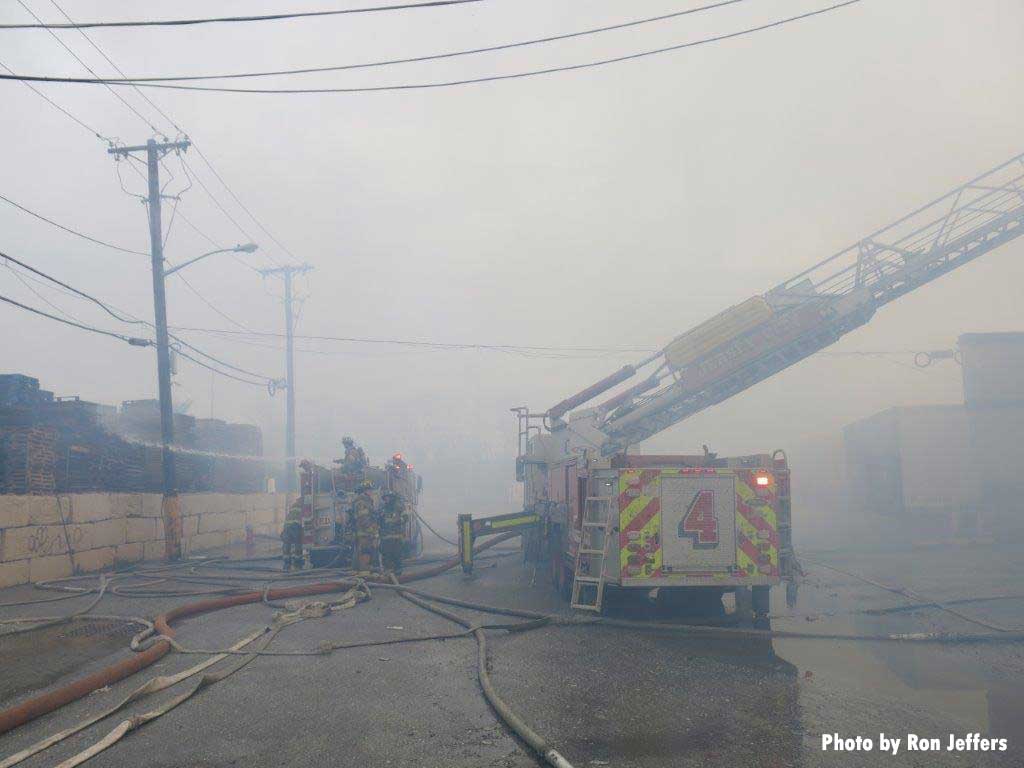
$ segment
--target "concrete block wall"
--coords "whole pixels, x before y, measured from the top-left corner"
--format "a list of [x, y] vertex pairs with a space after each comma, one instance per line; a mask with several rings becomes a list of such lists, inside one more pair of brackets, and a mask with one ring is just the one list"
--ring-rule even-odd
[[[87, 493], [55, 496], [0, 495], [0, 588], [20, 584], [109, 569], [115, 565], [162, 559], [164, 552], [160, 494], [118, 493]], [[242, 494], [199, 493], [180, 496], [183, 522], [183, 549], [187, 555], [243, 542], [247, 525], [258, 535], [277, 535], [283, 523], [286, 509], [286, 494]]]

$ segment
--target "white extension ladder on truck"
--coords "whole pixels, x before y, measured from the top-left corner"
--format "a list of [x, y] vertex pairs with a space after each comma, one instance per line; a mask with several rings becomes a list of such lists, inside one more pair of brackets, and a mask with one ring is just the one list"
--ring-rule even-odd
[[610, 545], [615, 497], [586, 497], [581, 528], [580, 544], [577, 552], [571, 598], [571, 607], [576, 609], [601, 612], [605, 579], [605, 565]]

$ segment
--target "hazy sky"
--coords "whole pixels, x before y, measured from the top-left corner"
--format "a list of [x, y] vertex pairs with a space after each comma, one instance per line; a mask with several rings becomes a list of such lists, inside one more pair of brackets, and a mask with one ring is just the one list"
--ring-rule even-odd
[[[724, 308], [766, 289], [961, 182], [1024, 150], [1024, 4], [1016, 0], [866, 0], [852, 7], [748, 37], [587, 71], [448, 89], [348, 95], [231, 95], [147, 90], [147, 94], [195, 139], [243, 202], [313, 272], [296, 282], [303, 301], [299, 333], [517, 345], [656, 346]], [[446, 478], [439, 486], [512, 483], [513, 421], [506, 409], [524, 403], [540, 410], [636, 357], [541, 358], [497, 352], [415, 351], [400, 347], [304, 342], [297, 359], [299, 452], [329, 457], [344, 432], [357, 435], [376, 458], [399, 448]], [[171, 29], [92, 30], [89, 34], [128, 75], [201, 73], [338, 64], [497, 44], [681, 10], [697, 2], [487, 0], [461, 7], [267, 23]], [[959, 370], [949, 363], [919, 372], [904, 358], [816, 357], [650, 440], [651, 448], [689, 453], [705, 442], [723, 452], [753, 452], [836, 435], [844, 424], [892, 405], [959, 400]], [[0, 194], [90, 235], [145, 251], [149, 245], [145, 208], [123, 192], [106, 146], [18, 82], [4, 82]], [[565, 42], [439, 62], [260, 82], [266, 85], [361, 85], [433, 81], [578, 63], [720, 34], [826, 5], [828, 0], [751, 0], [723, 9]], [[1021, 330], [1022, 242], [1016, 242], [882, 310], [870, 325], [847, 336], [833, 351], [930, 349], [951, 346], [961, 332]], [[47, 389], [111, 403], [155, 394], [154, 354], [0, 306], [4, 332], [3, 370], [36, 375]], [[153, 316], [148, 260], [79, 241], [0, 202], [0, 248], [148, 320]], [[173, 393], [198, 416], [215, 416], [262, 425], [269, 453], [279, 453], [285, 398], [220, 378], [182, 361]], [[280, 287], [224, 255], [190, 267], [185, 276], [216, 308], [250, 329], [281, 331]], [[193, 151], [188, 162], [247, 232], [241, 234], [196, 184], [183, 194], [179, 211], [221, 245], [256, 240], [261, 252], [243, 258], [259, 268], [288, 257], [239, 209]], [[59, 0], [76, 20], [268, 12], [339, 6], [303, 1], [138, 3]], [[153, 132], [101, 86], [40, 85], [46, 94], [105, 135], [142, 144]], [[82, 75], [86, 73], [46, 31], [0, 31], [0, 61], [17, 72]], [[184, 331], [190, 341], [245, 368], [282, 375], [282, 351]], [[234, 327], [172, 277], [168, 299], [171, 325], [221, 329]], [[178, 217], [168, 233], [167, 259], [180, 262], [213, 247]], [[48, 300], [87, 322], [127, 331], [96, 309], [31, 282]], [[59, 34], [98, 73], [113, 71], [77, 32]], [[46, 307], [6, 269], [0, 269], [1, 292], [35, 306]], [[169, 135], [176, 132], [133, 91], [117, 91]], [[178, 159], [169, 158], [171, 195], [188, 185]], [[24, 0], [44, 20], [61, 18], [49, 0]], [[17, 3], [0, 8], [3, 23], [32, 20]], [[143, 192], [141, 180], [124, 167], [128, 191]]]

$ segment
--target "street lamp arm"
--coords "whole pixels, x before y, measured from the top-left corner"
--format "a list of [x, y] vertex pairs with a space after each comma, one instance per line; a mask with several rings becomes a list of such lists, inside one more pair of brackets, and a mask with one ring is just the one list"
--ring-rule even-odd
[[168, 276], [200, 260], [212, 255], [229, 252], [238, 252], [251, 253], [257, 250], [258, 245], [251, 243], [241, 245], [237, 245], [231, 248], [227, 248], [217, 249], [197, 256], [187, 261], [164, 270], [164, 277]]

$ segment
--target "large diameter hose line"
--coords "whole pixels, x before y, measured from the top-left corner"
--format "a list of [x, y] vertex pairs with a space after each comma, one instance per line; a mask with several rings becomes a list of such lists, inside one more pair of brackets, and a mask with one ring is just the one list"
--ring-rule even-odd
[[[472, 631], [478, 645], [478, 679], [485, 698], [504, 723], [529, 745], [534, 751], [540, 755], [554, 768], [574, 768], [571, 764], [541, 736], [531, 729], [499, 696], [493, 686], [487, 668], [487, 656], [486, 637], [484, 631], [462, 617], [439, 606], [430, 604], [407, 590], [403, 590], [399, 593], [407, 600], [422, 608], [443, 617]], [[393, 584], [398, 584], [398, 580], [393, 580]]]
[[[0, 735], [62, 707], [99, 689], [113, 684], [150, 666], [165, 656], [171, 649], [170, 643], [161, 639], [145, 650], [89, 675], [0, 711]], [[186, 618], [230, 607], [260, 602], [265, 599], [287, 599], [340, 591], [350, 584], [346, 581], [331, 581], [232, 595], [194, 602], [177, 607], [153, 620], [157, 634], [174, 637], [173, 622]], [[459, 557], [454, 557], [435, 566], [405, 573], [399, 580], [403, 583], [429, 578], [440, 574], [460, 564]], [[499, 535], [474, 547], [474, 553], [480, 552], [519, 535], [518, 530]]]

